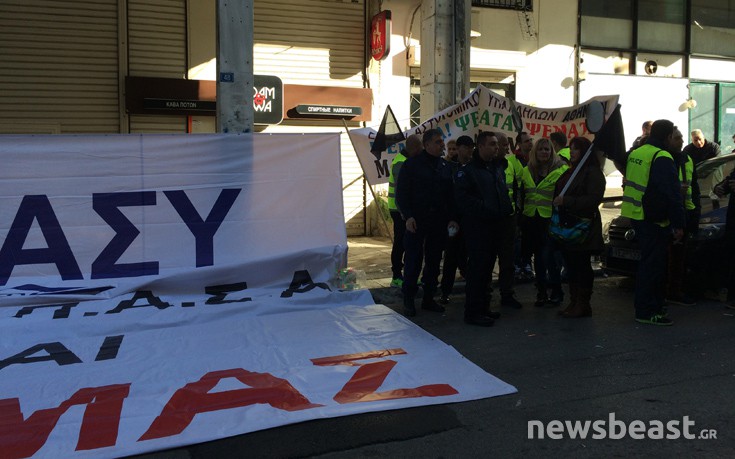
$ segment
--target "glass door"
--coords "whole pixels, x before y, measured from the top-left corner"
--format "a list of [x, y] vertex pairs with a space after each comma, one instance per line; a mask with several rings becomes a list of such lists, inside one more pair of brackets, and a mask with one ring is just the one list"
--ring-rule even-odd
[[735, 84], [729, 83], [720, 83], [719, 106], [719, 137], [722, 154], [731, 153], [735, 147], [735, 143], [732, 136], [735, 135]]

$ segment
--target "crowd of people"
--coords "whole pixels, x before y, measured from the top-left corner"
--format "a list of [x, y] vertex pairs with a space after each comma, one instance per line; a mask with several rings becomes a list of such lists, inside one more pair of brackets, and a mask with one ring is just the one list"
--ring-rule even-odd
[[[445, 144], [441, 130], [430, 129], [422, 135], [410, 135], [401, 153], [393, 160], [389, 185], [389, 206], [394, 225], [394, 244], [391, 257], [393, 275], [392, 286], [403, 288], [403, 314], [412, 318], [417, 312], [415, 303], [419, 286], [423, 289], [421, 309], [444, 313], [458, 272], [466, 281], [464, 320], [469, 325], [491, 326], [501, 315], [490, 308], [494, 265], [498, 262], [498, 285], [501, 307], [523, 308], [514, 295], [514, 281], [525, 276], [535, 279], [536, 292], [535, 308], [558, 308], [561, 318], [591, 317], [594, 275], [590, 259], [603, 251], [602, 224], [599, 209], [606, 187], [603, 155], [585, 137], [573, 137], [568, 143], [563, 133], [535, 140], [526, 132], [520, 132], [513, 143], [503, 132], [481, 131], [475, 139], [464, 135]], [[668, 120], [643, 123], [643, 134], [615, 165], [625, 174], [621, 214], [631, 219], [642, 248], [638, 279], [648, 280], [635, 285], [635, 321], [655, 325], [672, 325], [665, 308], [667, 300], [684, 304], [694, 304], [681, 289], [686, 239], [697, 227], [699, 218], [695, 163], [720, 153], [714, 143], [705, 141], [700, 131], [692, 132], [693, 143], [684, 149], [682, 133]], [[733, 204], [735, 177], [731, 174], [713, 190], [720, 196], [730, 195], [728, 226], [730, 250], [735, 251]], [[576, 233], [573, 240], [553, 236], [550, 227], [574, 226]], [[735, 268], [729, 278], [729, 306], [735, 308]], [[565, 297], [561, 276], [562, 266], [568, 283], [568, 301], [562, 309]]]

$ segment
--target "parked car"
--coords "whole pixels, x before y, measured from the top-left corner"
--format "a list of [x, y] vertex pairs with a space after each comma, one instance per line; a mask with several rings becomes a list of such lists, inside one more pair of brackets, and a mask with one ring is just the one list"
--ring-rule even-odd
[[[718, 289], [724, 285], [725, 263], [732, 262], [732, 254], [726, 253], [724, 240], [728, 197], [718, 198], [713, 191], [714, 186], [723, 180], [735, 167], [735, 152], [707, 160], [697, 165], [698, 182], [700, 189], [701, 214], [698, 231], [690, 237], [687, 247], [687, 278], [691, 293], [702, 294], [707, 289]], [[628, 276], [635, 276], [640, 255], [637, 237], [628, 217], [617, 216], [604, 226], [603, 233], [605, 248], [601, 257], [602, 267], [606, 272]]]

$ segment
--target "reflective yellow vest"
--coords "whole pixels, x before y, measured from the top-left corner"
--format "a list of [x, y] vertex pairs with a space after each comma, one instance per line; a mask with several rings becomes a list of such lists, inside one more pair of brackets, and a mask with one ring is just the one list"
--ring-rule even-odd
[[563, 148], [562, 148], [557, 152], [559, 156], [563, 158], [568, 162], [570, 161], [570, 149], [569, 147], [565, 147]]
[[[644, 214], [642, 204], [642, 199], [647, 187], [652, 163], [654, 156], [658, 153], [657, 157], [663, 157], [673, 161], [673, 157], [667, 152], [649, 144], [645, 144], [630, 153], [626, 166], [625, 181], [623, 197], [623, 201], [621, 207], [621, 215], [634, 220], [644, 220]], [[660, 222], [659, 226], [666, 226], [669, 222]]]
[[552, 204], [555, 185], [559, 178], [570, 166], [562, 165], [548, 174], [540, 183], [536, 184], [527, 166], [523, 170], [523, 182], [525, 193], [523, 216], [533, 217], [537, 212], [541, 217], [550, 218], [552, 213]]
[[684, 204], [686, 210], [692, 210], [696, 207], [693, 201], [692, 196], [692, 189], [691, 184], [693, 177], [694, 164], [692, 158], [687, 154], [687, 161], [684, 168], [685, 176], [682, 176], [682, 170], [683, 169], [679, 168], [679, 178], [682, 183], [686, 182], [689, 186], [687, 190], [687, 194], [685, 199]]
[[523, 178], [523, 166], [520, 161], [515, 155], [511, 153], [505, 157], [508, 163], [505, 172], [505, 179], [508, 190], [508, 194], [512, 204], [515, 213], [516, 207], [513, 183], [519, 188]]
[[397, 177], [401, 167], [402, 163], [406, 161], [407, 158], [401, 153], [399, 152], [394, 158], [391, 164], [390, 176], [389, 176], [388, 199], [388, 207], [389, 211], [398, 211], [397, 206], [395, 201], [396, 193], [396, 187]]

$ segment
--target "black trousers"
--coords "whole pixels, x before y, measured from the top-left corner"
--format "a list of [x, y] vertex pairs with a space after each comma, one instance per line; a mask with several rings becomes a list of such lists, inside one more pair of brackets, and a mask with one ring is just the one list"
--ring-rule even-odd
[[447, 239], [444, 254], [442, 269], [442, 275], [440, 287], [442, 294], [447, 296], [451, 294], [453, 289], [457, 268], [462, 273], [466, 273], [467, 261], [466, 249], [463, 230], [461, 228], [459, 232], [456, 236]]
[[431, 298], [437, 290], [442, 253], [448, 236], [447, 231], [448, 221], [443, 219], [439, 220], [429, 219], [417, 221], [417, 229], [415, 233], [406, 230], [404, 238], [405, 257], [403, 290], [404, 298], [414, 298], [416, 294], [418, 278], [422, 271], [422, 259], [423, 261], [423, 284], [424, 298]]
[[499, 224], [490, 224], [474, 222], [468, 222], [464, 225], [468, 262], [466, 276], [466, 287], [465, 318], [476, 317], [486, 313], [489, 306], [488, 287], [492, 270], [492, 255], [497, 252], [497, 248], [501, 231]]
[[665, 295], [667, 260], [667, 249], [671, 236], [669, 227], [662, 227], [653, 223], [645, 221], [631, 220], [638, 238], [641, 250], [641, 259], [638, 266], [635, 291], [635, 309], [637, 318], [648, 318], [655, 314], [660, 314], [665, 304]]
[[403, 279], [404, 236], [406, 230], [405, 223], [399, 211], [389, 211], [393, 222], [393, 229], [394, 235], [393, 244], [391, 252], [391, 263], [392, 277], [395, 279]]
[[492, 253], [491, 266], [491, 274], [497, 258], [499, 269], [498, 283], [502, 299], [514, 296], [513, 283], [514, 283], [515, 255], [515, 244], [517, 233], [516, 215], [511, 215], [502, 220], [499, 227], [498, 244], [496, 244], [496, 253]]

